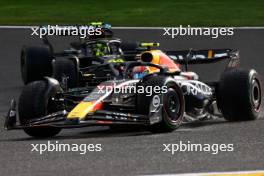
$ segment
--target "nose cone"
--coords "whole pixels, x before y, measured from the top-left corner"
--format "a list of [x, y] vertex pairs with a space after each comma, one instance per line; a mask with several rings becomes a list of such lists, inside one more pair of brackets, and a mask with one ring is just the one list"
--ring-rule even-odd
[[102, 103], [86, 102], [81, 102], [68, 114], [67, 119], [80, 119], [80, 120], [84, 119], [87, 115], [87, 114], [95, 111], [99, 109], [101, 109], [102, 105]]

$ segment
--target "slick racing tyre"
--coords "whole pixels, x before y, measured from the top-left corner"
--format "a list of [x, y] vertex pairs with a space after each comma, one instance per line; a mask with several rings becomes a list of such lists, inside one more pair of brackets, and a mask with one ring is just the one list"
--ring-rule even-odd
[[[57, 91], [55, 87], [48, 87], [48, 81], [42, 80], [40, 81], [36, 81], [32, 82], [25, 86], [19, 98], [19, 104], [18, 108], [19, 118], [21, 125], [26, 125], [28, 124], [30, 120], [38, 118], [57, 111], [59, 110], [59, 107], [52, 101], [52, 97], [54, 96]], [[61, 128], [49, 127], [30, 127], [24, 129], [25, 133], [29, 135], [30, 136], [40, 138], [51, 137], [56, 135], [60, 132]]]
[[260, 114], [260, 110], [262, 101], [262, 88], [260, 79], [258, 74], [255, 70], [251, 70], [231, 69], [232, 70], [225, 71], [222, 75], [219, 84], [218, 89], [217, 102], [220, 109], [225, 119], [229, 121], [240, 121], [253, 120], [257, 119]]
[[72, 88], [77, 87], [78, 83], [78, 75], [76, 66], [73, 60], [66, 58], [59, 58], [61, 59], [56, 59], [53, 63], [53, 77], [59, 81], [61, 84], [63, 81], [63, 77], [67, 78], [67, 86], [68, 88]]
[[126, 60], [134, 61], [135, 59], [135, 55], [137, 52], [137, 48], [139, 48], [139, 43], [137, 42], [122, 42], [120, 46], [121, 50], [122, 50]]
[[[157, 98], [159, 97], [157, 93], [152, 91], [152, 95], [149, 96], [148, 93], [138, 94], [137, 99], [137, 110], [140, 114], [149, 115], [150, 113], [150, 109], [151, 103], [155, 106], [156, 106], [158, 101], [161, 101], [157, 104], [163, 104], [162, 107], [162, 120], [159, 122], [150, 126], [150, 131], [155, 132], [170, 132], [178, 128], [182, 122], [185, 108], [185, 105], [184, 96], [181, 89], [176, 82], [172, 79], [160, 76], [153, 76], [146, 80], [147, 81], [142, 82], [141, 86], [145, 87], [145, 91], [147, 87], [152, 87], [153, 89], [157, 86], [162, 88], [164, 86], [166, 91], [161, 93], [161, 98]], [[156, 105], [153, 104], [155, 103]]]
[[52, 63], [51, 65], [52, 59], [53, 59], [52, 54], [48, 46], [40, 45], [42, 46], [37, 46], [23, 47], [21, 53], [21, 59], [20, 57], [22, 79], [25, 85], [33, 81], [42, 79], [45, 76], [51, 76], [52, 74]]
[[139, 47], [139, 43], [137, 42], [122, 42], [120, 48], [121, 46], [121, 48], [124, 52], [133, 51], [137, 51], [135, 50]]

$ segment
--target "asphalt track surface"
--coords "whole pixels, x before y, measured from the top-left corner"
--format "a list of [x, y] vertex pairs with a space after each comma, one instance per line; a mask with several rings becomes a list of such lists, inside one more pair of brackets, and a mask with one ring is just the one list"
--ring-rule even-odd
[[[59, 141], [59, 143], [80, 144], [102, 144], [103, 151], [99, 152], [89, 152], [85, 155], [81, 155], [77, 152], [48, 152], [41, 155], [35, 152], [31, 152], [31, 144], [46, 143], [48, 139], [42, 140], [37, 140], [29, 137], [22, 131], [11, 131], [7, 132], [3, 130], [3, 117], [0, 121], [1, 130], [0, 133], [0, 175], [17, 175], [21, 176], [54, 175], [126, 175], [165, 174], [199, 172], [226, 171], [255, 170], [264, 169], [264, 122], [262, 113], [261, 118], [255, 121], [235, 123], [229, 123], [222, 119], [198, 123], [186, 124], [174, 132], [165, 134], [152, 134], [144, 130], [136, 131], [131, 130], [112, 131], [105, 127], [98, 127], [69, 130], [63, 130], [57, 137], [48, 140], [52, 142]], [[162, 36], [163, 30], [140, 30], [116, 30], [116, 36], [129, 40], [148, 41], [148, 42], [155, 41], [160, 42], [163, 49], [180, 49], [193, 48], [197, 49], [212, 48], [235, 48], [240, 50], [241, 58], [241, 66], [245, 68], [254, 68], [262, 75], [264, 75], [264, 60], [263, 56], [264, 44], [264, 30], [236, 30], [234, 36], [215, 39], [208, 37], [177, 37], [173, 39]], [[23, 44], [29, 45], [41, 43], [38, 38], [30, 36], [31, 31], [28, 29], [0, 29], [0, 116], [6, 115], [10, 98], [17, 98], [21, 91], [23, 85], [20, 77], [19, 60], [20, 50]], [[215, 155], [207, 152], [176, 152], [173, 156], [168, 152], [163, 152], [163, 144], [174, 143], [179, 143], [179, 141], [203, 144], [207, 143], [210, 144], [234, 144], [234, 152], [221, 152]], [[201, 74], [201, 80], [217, 79], [222, 69], [221, 63], [208, 66], [195, 66], [193, 69]], [[60, 49], [67, 45], [68, 39], [54, 40], [56, 47]]]

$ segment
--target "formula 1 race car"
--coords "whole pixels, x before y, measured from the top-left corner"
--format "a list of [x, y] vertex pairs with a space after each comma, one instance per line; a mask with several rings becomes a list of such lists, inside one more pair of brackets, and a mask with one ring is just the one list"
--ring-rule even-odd
[[[169, 51], [165, 53], [159, 50], [154, 50], [149, 47], [158, 44], [144, 44], [150, 49], [141, 53], [139, 61], [121, 62], [122, 63], [109, 62], [96, 65], [98, 72], [107, 68], [111, 71], [106, 76], [107, 80], [90, 86], [71, 88], [69, 89], [64, 87], [55, 79], [48, 77], [32, 82], [25, 86], [20, 96], [18, 106], [19, 124], [17, 123], [16, 110], [16, 102], [12, 100], [10, 109], [6, 118], [5, 125], [5, 129], [9, 130], [16, 129], [22, 129], [29, 135], [35, 137], [52, 137], [59, 133], [62, 128], [74, 128], [90, 126], [142, 125], [153, 132], [169, 132], [178, 128], [186, 115], [195, 119], [206, 119], [212, 116], [223, 117], [229, 121], [244, 121], [257, 119], [259, 115], [262, 102], [262, 91], [261, 82], [258, 73], [254, 70], [243, 70], [238, 68], [239, 62], [239, 56], [238, 51], [227, 49], [197, 50], [199, 51]], [[193, 72], [180, 70], [180, 64], [188, 68], [188, 64], [200, 64], [217, 62], [222, 60], [229, 60], [228, 64], [219, 81], [212, 82], [208, 83], [199, 81], [197, 74]]]
[[126, 60], [133, 59], [135, 54], [138, 46], [137, 42], [125, 42], [117, 38], [113, 38], [113, 33], [110, 28], [109, 24], [103, 23], [92, 23], [93, 27], [98, 27], [102, 30], [102, 34], [98, 36], [97, 35], [89, 36], [89, 38], [82, 39], [70, 43], [70, 48], [65, 50], [61, 52], [54, 52], [54, 48], [46, 36], [42, 37], [43, 44], [39, 46], [23, 46], [21, 53], [21, 73], [24, 84], [27, 84], [33, 81], [39, 80], [46, 76], [53, 77], [61, 82], [62, 75], [65, 75], [65, 77], [69, 77], [69, 86], [74, 87], [81, 86], [83, 83], [82, 79], [88, 79], [82, 73], [82, 68], [88, 67], [98, 63], [98, 59], [96, 63], [93, 62], [94, 59], [99, 58], [101, 58], [101, 62], [104, 61], [116, 62]]

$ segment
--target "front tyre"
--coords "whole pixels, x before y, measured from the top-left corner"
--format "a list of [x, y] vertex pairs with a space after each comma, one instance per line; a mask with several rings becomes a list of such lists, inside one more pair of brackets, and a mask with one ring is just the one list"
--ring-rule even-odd
[[[154, 87], [157, 86], [166, 91], [161, 93], [162, 113], [162, 119], [159, 123], [151, 125], [149, 129], [150, 129], [151, 132], [170, 132], [178, 128], [182, 122], [185, 108], [184, 97], [184, 96], [181, 89], [177, 83], [172, 79], [160, 76], [155, 76], [157, 77], [152, 77], [142, 83], [142, 86], [146, 88], [148, 86]], [[159, 94], [154, 93], [150, 96], [147, 96], [147, 94], [140, 94], [137, 98], [137, 109], [139, 113], [147, 115], [150, 114], [150, 109], [151, 103], [156, 103], [157, 101], [157, 95]], [[165, 87], [166, 89], [163, 88]]]
[[251, 69], [252, 70], [230, 69], [232, 70], [225, 71], [222, 75], [219, 84], [218, 89], [218, 93], [217, 98], [218, 106], [222, 112], [225, 119], [229, 121], [239, 121], [254, 120], [258, 118], [260, 114], [260, 110], [262, 101], [262, 91], [261, 82], [258, 74], [255, 70]]
[[[36, 81], [32, 82], [25, 86], [19, 98], [19, 104], [18, 108], [19, 118], [21, 125], [27, 125], [30, 121], [31, 120], [41, 117], [53, 112], [59, 110], [55, 108], [54, 103], [52, 103], [52, 98], [55, 94], [57, 90], [48, 88], [48, 86], [49, 86], [47, 81], [42, 80], [40, 81]], [[24, 129], [25, 133], [29, 135], [30, 136], [40, 138], [51, 137], [56, 135], [60, 132], [61, 128], [49, 127], [30, 127]]]

